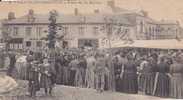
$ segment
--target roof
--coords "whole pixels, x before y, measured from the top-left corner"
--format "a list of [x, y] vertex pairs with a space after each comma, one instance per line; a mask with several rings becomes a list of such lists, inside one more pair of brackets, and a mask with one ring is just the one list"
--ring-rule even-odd
[[156, 21], [154, 20], [153, 22], [149, 22], [150, 24], [161, 25], [179, 25], [179, 22], [175, 20], [166, 20]]
[[[70, 23], [106, 23], [106, 22], [105, 18], [116, 19], [119, 23], [127, 25], [133, 25], [133, 23], [126, 17], [122, 17], [121, 15], [115, 14], [103, 14], [97, 13], [99, 14], [89, 14], [81, 15], [65, 14], [60, 14], [57, 19], [57, 23], [61, 23], [65, 24]], [[48, 15], [44, 14], [46, 15], [40, 14], [34, 14], [35, 20], [32, 24], [34, 23], [35, 24], [48, 24], [49, 22], [49, 15], [47, 14]], [[3, 24], [31, 24], [28, 21], [28, 15], [26, 15], [9, 21], [7, 21]]]
[[174, 20], [161, 20], [161, 22], [160, 20], [158, 24], [165, 25], [178, 25], [179, 24], [178, 21]]

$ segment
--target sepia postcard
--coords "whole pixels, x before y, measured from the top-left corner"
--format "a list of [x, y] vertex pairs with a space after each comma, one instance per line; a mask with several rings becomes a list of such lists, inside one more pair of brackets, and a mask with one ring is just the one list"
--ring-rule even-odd
[[0, 3], [0, 100], [172, 100], [183, 99], [183, 0], [1, 0]]

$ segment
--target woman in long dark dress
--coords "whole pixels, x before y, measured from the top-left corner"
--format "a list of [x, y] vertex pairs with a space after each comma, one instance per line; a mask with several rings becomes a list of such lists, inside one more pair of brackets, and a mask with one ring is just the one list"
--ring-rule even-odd
[[75, 78], [77, 69], [78, 67], [79, 62], [76, 56], [74, 57], [73, 55], [73, 59], [69, 64], [69, 72], [70, 70], [69, 84], [71, 86], [76, 86]]
[[127, 58], [128, 59], [127, 64], [126, 62], [122, 68], [121, 79], [122, 77], [122, 85], [121, 83], [122, 87], [122, 91], [126, 93], [131, 93], [135, 94], [138, 93], [138, 84], [137, 80], [138, 82], [137, 77], [137, 68], [134, 61], [132, 56], [130, 55], [128, 55]]
[[77, 79], [80, 79], [80, 84], [76, 85], [78, 86], [79, 85], [81, 87], [85, 87], [85, 81], [86, 69], [87, 63], [86, 65], [86, 60], [84, 59], [84, 55], [80, 55], [79, 60], [78, 68], [76, 74], [78, 77]]
[[108, 70], [108, 73], [106, 73], [107, 83], [106, 81], [107, 87], [106, 85], [107, 89], [107, 90], [111, 91], [115, 91], [115, 86], [116, 82], [115, 81], [115, 77], [114, 64], [116, 62], [113, 63], [112, 55], [111, 54], [107, 54], [105, 60], [106, 58], [106, 66]]
[[155, 67], [152, 60], [154, 59], [151, 57], [146, 61], [145, 59], [141, 64], [141, 67], [143, 67], [141, 71], [141, 73], [140, 78], [142, 82], [138, 84], [141, 84], [142, 87], [141, 87], [144, 94], [151, 95], [153, 94], [154, 81], [155, 73], [156, 65]]
[[160, 60], [160, 62], [157, 66], [155, 81], [154, 90], [154, 95], [157, 96], [163, 97], [167, 97], [169, 96], [169, 92], [170, 80], [168, 75], [169, 71], [169, 66], [166, 61], [166, 58], [164, 57], [163, 56]]
[[45, 89], [45, 94], [47, 95], [49, 89], [49, 94], [51, 95], [52, 94], [52, 90], [54, 83], [52, 77], [53, 79], [53, 75], [55, 72], [54, 68], [53, 67], [55, 66], [51, 66], [51, 65], [48, 60], [49, 59], [44, 59], [43, 63], [44, 61], [43, 65], [42, 65], [40, 70], [41, 70], [40, 86], [40, 87]]
[[112, 59], [112, 64], [114, 67], [115, 83], [115, 89], [117, 92], [121, 92], [122, 91], [121, 86], [121, 80], [120, 76], [121, 70], [121, 65], [117, 62], [119, 62], [117, 57], [115, 55]]
[[71, 58], [70, 60], [68, 55], [63, 55], [63, 61], [61, 65], [62, 67], [63, 65], [63, 84], [65, 85], [69, 85], [69, 78], [70, 76], [69, 65]]
[[28, 66], [28, 82], [29, 80], [28, 86], [29, 86], [28, 90], [30, 94], [30, 96], [36, 96], [36, 92], [40, 90], [39, 75], [39, 71], [38, 62], [37, 61], [33, 61], [33, 62], [30, 63], [32, 64], [28, 64], [27, 68]]
[[183, 61], [182, 57], [176, 57], [174, 64], [171, 65], [170, 68], [171, 79], [169, 80], [171, 80], [170, 85], [170, 96], [174, 98], [181, 99], [183, 99], [183, 65], [182, 61]]
[[63, 79], [63, 75], [64, 69], [63, 71], [64, 67], [63, 69], [63, 62], [64, 64], [63, 59], [64, 59], [62, 55], [58, 56], [57, 57], [55, 63], [56, 77], [56, 83], [59, 84], [64, 84]]

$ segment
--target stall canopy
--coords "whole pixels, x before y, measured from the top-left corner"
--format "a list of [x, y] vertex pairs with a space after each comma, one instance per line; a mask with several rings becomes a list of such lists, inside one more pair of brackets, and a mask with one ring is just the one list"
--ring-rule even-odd
[[113, 48], [124, 47], [130, 47], [143, 48], [147, 48], [162, 49], [183, 49], [183, 38], [182, 40], [180, 39], [181, 40], [171, 39], [168, 39], [164, 40], [141, 40], [127, 41], [123, 41], [113, 42], [111, 47]]

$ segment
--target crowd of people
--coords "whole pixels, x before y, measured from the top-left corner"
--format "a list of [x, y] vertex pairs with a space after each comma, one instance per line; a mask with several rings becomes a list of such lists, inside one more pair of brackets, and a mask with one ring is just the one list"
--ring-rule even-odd
[[[96, 50], [92, 49], [82, 50], [68, 50], [50, 53], [42, 52], [32, 52], [21, 54], [26, 57], [26, 62], [22, 65], [25, 67], [16, 66], [16, 55], [12, 53], [10, 57], [10, 66], [7, 71], [8, 75], [21, 79], [28, 80], [29, 84], [29, 92], [31, 96], [36, 96], [36, 91], [40, 91], [40, 88], [44, 88], [46, 94], [52, 95], [52, 91], [55, 84], [72, 86], [84, 88], [90, 88], [95, 89], [99, 92], [108, 91], [115, 91], [125, 93], [129, 93], [136, 94], [140, 92], [144, 94], [149, 95], [161, 97], [169, 97], [183, 99], [183, 52], [180, 50], [156, 50], [142, 49], [138, 50], [135, 48], [122, 48], [124, 49], [112, 50]], [[13, 71], [13, 68], [17, 70], [18, 75], [12, 75]]]

